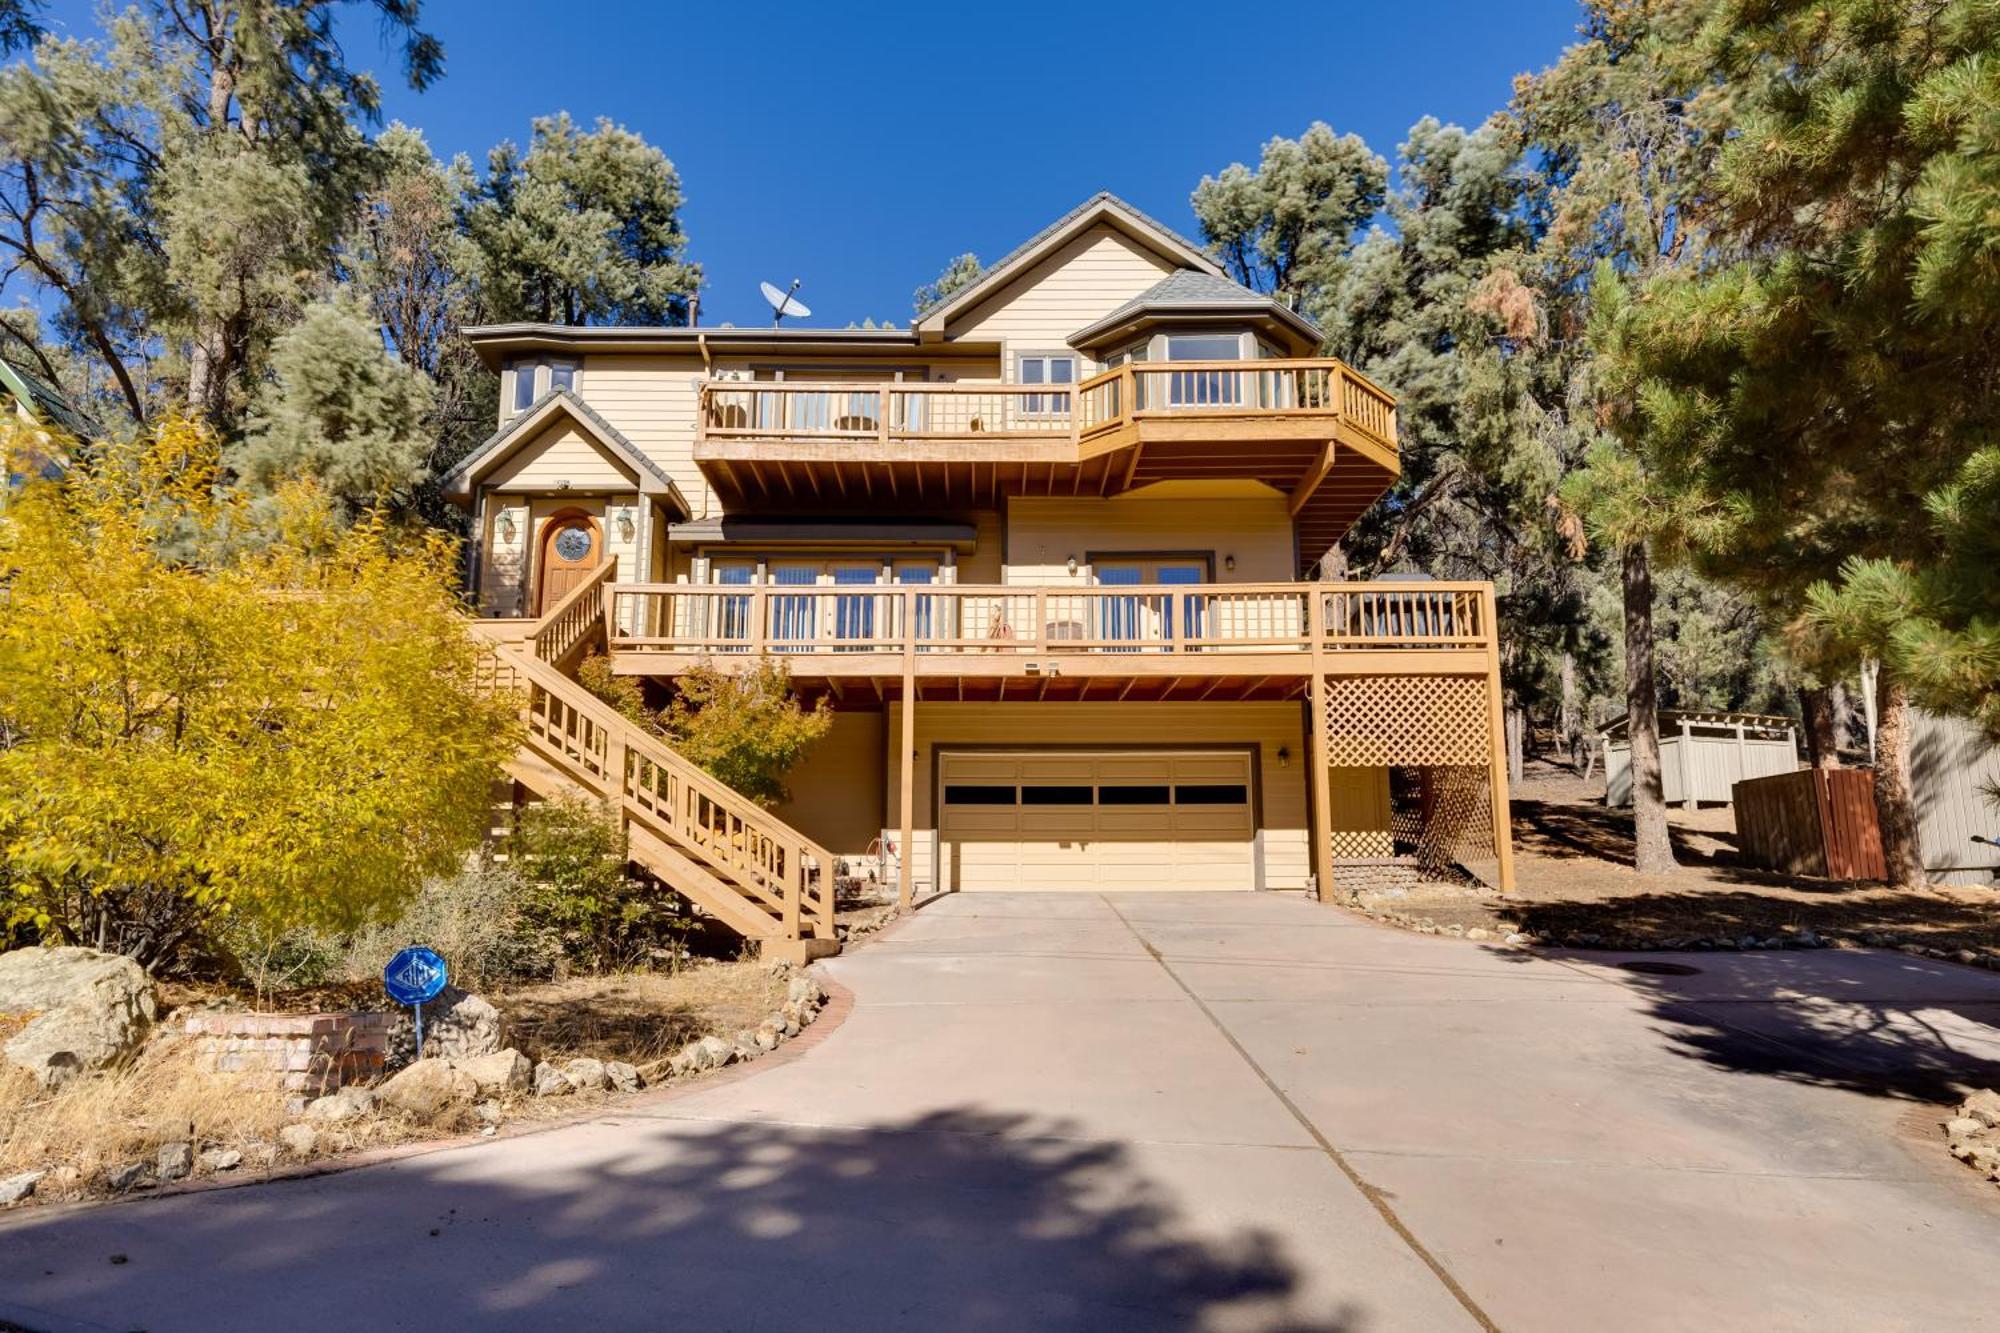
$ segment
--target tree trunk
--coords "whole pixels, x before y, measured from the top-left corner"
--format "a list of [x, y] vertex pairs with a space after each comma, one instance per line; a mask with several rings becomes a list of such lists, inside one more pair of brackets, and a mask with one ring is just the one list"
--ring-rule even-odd
[[1580, 760], [1579, 749], [1582, 744], [1582, 734], [1575, 655], [1565, 650], [1560, 659], [1560, 693], [1558, 719], [1559, 742], [1564, 760], [1574, 771], [1578, 770]]
[[1666, 873], [1677, 867], [1669, 835], [1662, 781], [1658, 726], [1658, 705], [1652, 613], [1654, 597], [1648, 552], [1643, 542], [1624, 547], [1621, 558], [1628, 738], [1630, 743], [1636, 870], [1646, 874]]
[[1526, 717], [1524, 710], [1516, 703], [1510, 703], [1505, 710], [1505, 735], [1507, 751], [1508, 780], [1518, 788], [1524, 780]]
[[1808, 688], [1799, 687], [1797, 691], [1802, 710], [1803, 724], [1811, 766], [1816, 769], [1842, 768], [1838, 746], [1836, 722], [1836, 704], [1833, 687]]
[[1876, 692], [1878, 721], [1875, 796], [1889, 885], [1896, 888], [1923, 888], [1928, 882], [1923, 864], [1917, 815], [1910, 777], [1910, 724], [1908, 690], [1885, 669], [1877, 675]]

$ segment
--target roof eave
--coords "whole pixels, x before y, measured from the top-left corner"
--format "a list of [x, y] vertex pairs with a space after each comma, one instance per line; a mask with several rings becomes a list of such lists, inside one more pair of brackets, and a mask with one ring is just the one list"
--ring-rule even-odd
[[1132, 332], [1162, 324], [1213, 322], [1217, 320], [1251, 321], [1281, 327], [1297, 339], [1297, 349], [1309, 354], [1319, 348], [1325, 339], [1322, 331], [1310, 321], [1281, 304], [1273, 302], [1263, 305], [1217, 303], [1206, 305], [1177, 305], [1138, 309], [1105, 317], [1070, 336], [1069, 343], [1080, 350], [1088, 351]]

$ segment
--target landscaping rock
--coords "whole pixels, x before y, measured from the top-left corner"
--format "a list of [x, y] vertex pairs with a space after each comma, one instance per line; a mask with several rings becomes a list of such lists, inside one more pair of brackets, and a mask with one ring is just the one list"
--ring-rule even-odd
[[1960, 1105], [1958, 1112], [1959, 1116], [1972, 1119], [1989, 1128], [2000, 1127], [2000, 1093], [1989, 1089], [1981, 1089], [1968, 1096]]
[[734, 1034], [733, 1045], [738, 1059], [752, 1059], [760, 1052], [755, 1031], [748, 1029], [740, 1029]]
[[564, 1071], [545, 1061], [536, 1066], [534, 1072], [534, 1092], [537, 1097], [545, 1097], [567, 1095], [575, 1091], [575, 1086], [564, 1076]]
[[163, 1182], [181, 1179], [193, 1173], [194, 1157], [192, 1145], [184, 1140], [160, 1145], [157, 1154], [155, 1168], [157, 1178]]
[[623, 1093], [638, 1092], [644, 1084], [636, 1067], [626, 1062], [612, 1061], [604, 1063], [604, 1071], [614, 1090]]
[[697, 1041], [686, 1046], [669, 1059], [669, 1071], [671, 1075], [682, 1076], [702, 1069], [706, 1054]]
[[77, 1075], [113, 1064], [136, 1048], [156, 1016], [154, 986], [141, 968], [129, 958], [85, 948], [23, 948], [0, 954], [0, 1015], [34, 1015], [0, 1050], [7, 1062], [30, 1071], [44, 1087], [53, 1088]]
[[701, 1038], [698, 1044], [703, 1051], [704, 1061], [700, 1068], [722, 1068], [736, 1058], [736, 1049], [729, 1043], [712, 1033]]
[[106, 1187], [114, 1192], [123, 1192], [134, 1188], [146, 1180], [151, 1166], [144, 1162], [134, 1162], [107, 1171], [104, 1179]]
[[774, 1029], [767, 1025], [759, 1027], [754, 1036], [754, 1041], [759, 1050], [765, 1052], [774, 1051], [780, 1043], [782, 1029]]
[[493, 1054], [502, 1048], [502, 1020], [498, 1009], [482, 997], [448, 986], [436, 998], [424, 1006], [425, 1051], [418, 1054], [452, 1060], [463, 1060]]
[[293, 1156], [303, 1158], [312, 1156], [318, 1147], [318, 1133], [312, 1126], [301, 1124], [283, 1126], [278, 1132], [277, 1137], [281, 1149]]
[[243, 1154], [238, 1150], [212, 1149], [202, 1152], [196, 1161], [201, 1170], [209, 1172], [227, 1172], [237, 1169], [243, 1161]]
[[476, 1108], [476, 1113], [482, 1124], [490, 1127], [499, 1124], [503, 1117], [503, 1109], [500, 1102], [496, 1100], [490, 1099], [479, 1104]]
[[796, 975], [788, 983], [787, 999], [804, 1003], [818, 1003], [823, 999], [825, 992], [816, 979], [806, 975]]
[[520, 1052], [512, 1047], [491, 1054], [453, 1061], [454, 1066], [472, 1078], [481, 1094], [500, 1094], [524, 1092], [533, 1087], [534, 1065]]
[[39, 1170], [32, 1170], [0, 1179], [0, 1206], [18, 1203], [30, 1197], [47, 1172]]
[[336, 1123], [368, 1116], [376, 1112], [378, 1099], [376, 1092], [360, 1086], [348, 1086], [309, 1102], [302, 1113], [309, 1119], [324, 1123]]
[[578, 1057], [567, 1062], [562, 1068], [562, 1075], [579, 1091], [602, 1091], [611, 1085], [604, 1062], [590, 1057]]
[[413, 1063], [388, 1080], [379, 1091], [380, 1100], [385, 1105], [421, 1120], [433, 1119], [454, 1106], [469, 1103], [476, 1099], [479, 1089], [473, 1078], [441, 1058], [427, 1058]]

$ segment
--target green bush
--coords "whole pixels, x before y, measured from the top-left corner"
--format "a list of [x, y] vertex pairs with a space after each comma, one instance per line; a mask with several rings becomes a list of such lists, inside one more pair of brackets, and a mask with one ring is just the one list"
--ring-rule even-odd
[[624, 832], [612, 812], [585, 800], [568, 799], [531, 806], [521, 812], [510, 847], [512, 862], [525, 882], [523, 919], [554, 941], [565, 963], [579, 971], [606, 972], [677, 963], [694, 922], [678, 895], [630, 876]]

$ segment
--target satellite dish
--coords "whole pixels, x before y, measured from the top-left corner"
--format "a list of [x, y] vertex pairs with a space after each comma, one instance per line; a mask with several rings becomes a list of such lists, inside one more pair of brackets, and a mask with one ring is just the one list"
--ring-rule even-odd
[[800, 280], [795, 278], [789, 290], [781, 290], [769, 282], [761, 282], [760, 287], [763, 295], [774, 311], [773, 328], [777, 327], [780, 321], [786, 316], [809, 317], [812, 311], [792, 295], [800, 285]]

